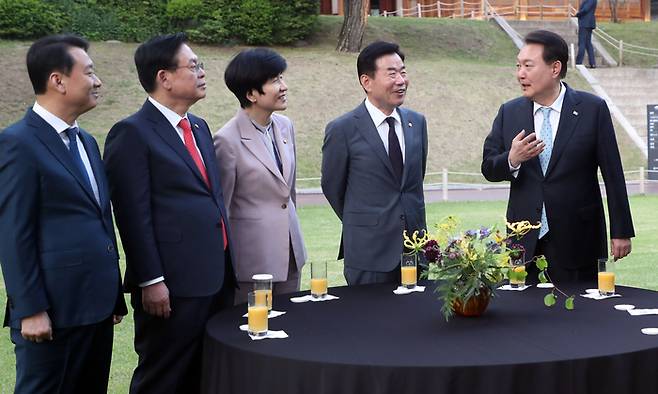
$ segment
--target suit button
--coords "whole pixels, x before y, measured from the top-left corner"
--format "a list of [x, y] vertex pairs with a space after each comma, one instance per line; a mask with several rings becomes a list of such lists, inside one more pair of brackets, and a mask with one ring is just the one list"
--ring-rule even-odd
[[399, 216], [401, 217], [400, 218], [401, 220], [405, 220], [405, 215], [403, 214]]
[[111, 245], [108, 245], [107, 250], [109, 252], [114, 252], [115, 249], [113, 245], [109, 244]]
[[286, 209], [287, 207], [287, 203], [286, 205], [285, 203], [281, 205], [282, 210], [283, 209]]

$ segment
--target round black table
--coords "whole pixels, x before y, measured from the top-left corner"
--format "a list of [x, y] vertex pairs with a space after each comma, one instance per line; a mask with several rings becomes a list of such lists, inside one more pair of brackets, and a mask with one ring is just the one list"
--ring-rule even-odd
[[[246, 306], [242, 305], [223, 311], [208, 322], [203, 359], [203, 385], [205, 393], [266, 394], [367, 394], [438, 393], [461, 394], [490, 393], [566, 394], [603, 393], [658, 393], [658, 336], [643, 335], [640, 330], [645, 327], [658, 327], [658, 315], [633, 316], [612, 307], [617, 304], [633, 304], [638, 308], [658, 308], [658, 293], [629, 287], [616, 288], [624, 297], [595, 301], [576, 296], [575, 310], [567, 311], [562, 307], [563, 298], [552, 308], [545, 307], [542, 300], [547, 291], [533, 287], [522, 292], [498, 291], [483, 316], [475, 318], [455, 317], [447, 323], [440, 313], [440, 304], [430, 282], [426, 291], [402, 296], [392, 294], [393, 285], [377, 285], [331, 288], [330, 293], [339, 296], [339, 300], [294, 304], [289, 301], [290, 295], [274, 296], [274, 310], [288, 311], [285, 315], [269, 320], [270, 330], [286, 330], [290, 338], [253, 341], [237, 327], [246, 323]], [[586, 286], [573, 287], [565, 286], [563, 290], [575, 294], [583, 293]]]

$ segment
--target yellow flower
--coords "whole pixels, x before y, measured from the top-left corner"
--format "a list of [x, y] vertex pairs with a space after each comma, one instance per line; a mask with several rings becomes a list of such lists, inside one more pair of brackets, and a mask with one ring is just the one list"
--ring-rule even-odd
[[411, 237], [409, 237], [407, 232], [408, 231], [404, 230], [403, 235], [403, 244], [407, 249], [413, 250], [417, 252], [421, 250], [430, 239], [429, 234], [425, 231], [423, 231], [423, 236], [419, 238], [419, 230], [414, 231]]
[[530, 231], [535, 229], [539, 229], [541, 227], [541, 223], [538, 222], [536, 225], [532, 225], [529, 221], [525, 220], [526, 221], [514, 222], [515, 223], [506, 222], [507, 227], [510, 231], [510, 234], [517, 237], [521, 237], [525, 235]]

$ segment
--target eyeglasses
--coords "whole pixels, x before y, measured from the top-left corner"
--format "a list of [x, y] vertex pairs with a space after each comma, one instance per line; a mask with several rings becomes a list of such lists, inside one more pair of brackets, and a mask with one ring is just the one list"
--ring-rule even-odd
[[203, 62], [197, 62], [199, 63], [194, 63], [189, 65], [181, 66], [174, 67], [175, 70], [182, 68], [187, 68], [191, 71], [197, 73], [202, 70], [205, 70]]

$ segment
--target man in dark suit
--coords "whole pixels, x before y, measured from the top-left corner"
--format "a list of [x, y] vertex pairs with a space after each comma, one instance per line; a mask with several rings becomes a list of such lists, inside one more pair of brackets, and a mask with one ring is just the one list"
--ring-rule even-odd
[[188, 45], [184, 33], [156, 37], [139, 46], [135, 54], [135, 62], [140, 81], [149, 97], [138, 112], [114, 125], [108, 135], [105, 147], [105, 159], [115, 213], [127, 260], [125, 287], [131, 294], [135, 323], [135, 349], [140, 357], [131, 382], [130, 393], [194, 393], [199, 391], [202, 344], [205, 325], [210, 316], [222, 307], [232, 305], [232, 295], [235, 281], [230, 260], [226, 214], [210, 131], [204, 120], [187, 112], [190, 107], [205, 96], [206, 86], [203, 65]]
[[403, 247], [403, 230], [410, 232], [426, 228], [423, 186], [427, 155], [427, 130], [424, 115], [399, 107], [404, 103], [408, 82], [403, 53], [396, 44], [381, 41], [370, 44], [359, 55], [357, 62], [358, 77], [367, 97], [356, 109], [330, 122], [326, 127], [322, 160], [322, 188], [325, 196], [342, 222], [343, 227], [339, 258], [345, 257], [344, 275], [349, 285], [372, 283], [400, 283], [399, 263]]
[[526, 220], [541, 224], [541, 228], [530, 232], [522, 240], [527, 260], [544, 253], [549, 261], [549, 274], [555, 281], [576, 281], [593, 280], [596, 276], [598, 258], [605, 258], [607, 254], [606, 228], [602, 201], [597, 174], [600, 168], [606, 188], [610, 220], [611, 252], [615, 259], [624, 258], [631, 250], [631, 239], [634, 233], [621, 162], [610, 114], [605, 102], [600, 98], [585, 92], [575, 91], [560, 81], [566, 76], [568, 56], [567, 43], [559, 36], [549, 31], [534, 31], [525, 36], [525, 46], [520, 50], [517, 61], [517, 77], [523, 92], [523, 96], [503, 104], [484, 143], [482, 173], [490, 182], [511, 181], [511, 186], [506, 219], [511, 222]]
[[597, 0], [583, 0], [576, 15], [578, 19], [578, 51], [576, 59], [576, 64], [582, 64], [584, 58], [585, 50], [587, 50], [590, 68], [596, 68], [596, 64], [592, 42], [592, 33], [596, 26], [595, 14], [597, 6]]
[[49, 36], [36, 41], [27, 52], [27, 68], [36, 96], [36, 102], [23, 119], [7, 128], [0, 136], [0, 250], [0, 257], [8, 298], [4, 324], [10, 326], [16, 357], [16, 393], [103, 393], [107, 391], [113, 339], [113, 323], [118, 323], [127, 312], [123, 298], [109, 194], [99, 150], [94, 138], [79, 127], [75, 119], [96, 106], [101, 86], [87, 51], [88, 42], [78, 36]]

